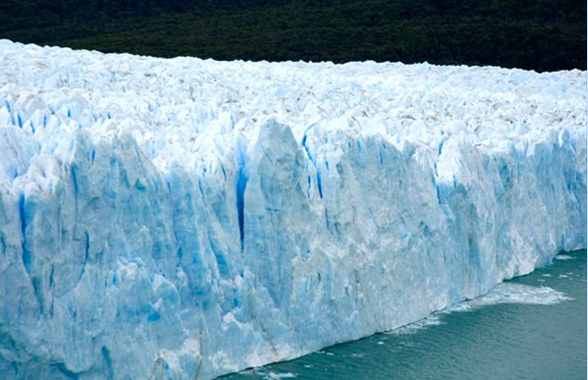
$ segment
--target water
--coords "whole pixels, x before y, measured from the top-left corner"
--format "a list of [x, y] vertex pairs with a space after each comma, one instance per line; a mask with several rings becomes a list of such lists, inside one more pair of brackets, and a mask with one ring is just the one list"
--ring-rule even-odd
[[587, 335], [586, 250], [559, 256], [550, 267], [537, 270], [530, 275], [514, 279], [499, 286], [487, 296], [460, 305], [452, 310], [435, 314], [424, 320], [391, 332], [328, 348], [295, 360], [271, 365], [223, 377], [234, 380], [279, 379], [283, 378], [344, 380], [377, 379], [550, 379], [587, 379]]

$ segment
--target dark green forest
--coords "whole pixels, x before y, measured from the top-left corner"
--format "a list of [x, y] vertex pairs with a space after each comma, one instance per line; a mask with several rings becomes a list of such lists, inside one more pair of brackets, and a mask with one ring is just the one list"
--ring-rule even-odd
[[166, 57], [195, 56], [202, 58], [280, 61], [289, 60], [348, 62], [370, 60], [378, 61], [425, 62], [442, 64], [490, 65], [547, 71], [578, 68], [586, 71], [586, 2], [582, 0], [344, 0], [130, 0], [1, 0], [0, 5], [0, 37], [19, 42]]

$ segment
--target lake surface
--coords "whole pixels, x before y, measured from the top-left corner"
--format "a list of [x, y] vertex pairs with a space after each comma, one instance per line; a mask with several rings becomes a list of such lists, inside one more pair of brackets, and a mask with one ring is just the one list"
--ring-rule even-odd
[[565, 380], [587, 379], [587, 286], [586, 251], [582, 250], [558, 256], [550, 267], [539, 269], [527, 276], [516, 278], [500, 285], [488, 295], [433, 315], [426, 319], [391, 332], [376, 335], [357, 341], [328, 348], [292, 361], [270, 365], [226, 376], [221, 379], [245, 380], [293, 378], [302, 379], [339, 379], [343, 380], [378, 379], [557, 379]]

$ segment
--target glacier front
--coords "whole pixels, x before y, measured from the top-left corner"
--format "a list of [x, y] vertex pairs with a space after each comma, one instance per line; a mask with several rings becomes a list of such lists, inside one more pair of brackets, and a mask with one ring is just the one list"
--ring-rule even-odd
[[368, 62], [339, 65], [328, 63], [217, 62], [192, 58], [163, 59], [24, 45], [0, 39], [0, 378], [10, 379], [206, 379], [248, 367], [293, 358], [321, 348], [402, 326], [451, 305], [486, 293], [503, 280], [549, 263], [557, 253], [586, 247], [586, 71], [543, 73], [487, 67], [447, 67]]

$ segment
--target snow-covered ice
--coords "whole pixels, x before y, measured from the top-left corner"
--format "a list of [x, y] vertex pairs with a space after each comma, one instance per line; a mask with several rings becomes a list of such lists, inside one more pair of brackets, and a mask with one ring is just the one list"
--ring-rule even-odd
[[191, 58], [161, 59], [24, 45], [0, 39], [0, 372], [2, 379], [209, 379], [227, 372], [291, 358], [334, 344], [403, 326], [453, 304], [486, 293], [503, 280], [549, 263], [557, 253], [586, 247], [586, 71], [543, 73], [486, 67], [446, 67], [365, 62], [336, 65], [329, 63], [214, 62]]

